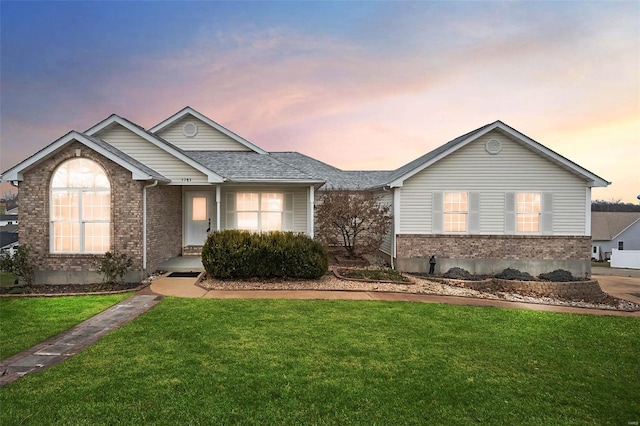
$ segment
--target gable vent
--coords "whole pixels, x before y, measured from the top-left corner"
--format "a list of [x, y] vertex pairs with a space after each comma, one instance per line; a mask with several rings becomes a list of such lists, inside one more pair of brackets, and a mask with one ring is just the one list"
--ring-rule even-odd
[[487, 141], [485, 146], [485, 150], [490, 154], [494, 155], [499, 153], [501, 150], [502, 146], [500, 141], [496, 139], [492, 139], [488, 141]]
[[198, 128], [196, 124], [192, 122], [188, 122], [184, 124], [182, 129], [183, 133], [185, 136], [190, 138], [194, 137], [197, 133], [198, 132]]

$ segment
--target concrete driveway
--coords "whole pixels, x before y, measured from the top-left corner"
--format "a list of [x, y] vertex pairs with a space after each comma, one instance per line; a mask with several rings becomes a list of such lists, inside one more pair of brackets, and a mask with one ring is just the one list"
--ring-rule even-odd
[[603, 291], [615, 297], [640, 303], [640, 270], [634, 269], [606, 268], [602, 267], [592, 267], [592, 278], [598, 281]]

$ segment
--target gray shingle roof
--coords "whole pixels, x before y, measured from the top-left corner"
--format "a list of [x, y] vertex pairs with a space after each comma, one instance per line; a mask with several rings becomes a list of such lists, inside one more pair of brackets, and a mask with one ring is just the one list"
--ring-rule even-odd
[[232, 181], [263, 180], [286, 180], [321, 183], [325, 181], [321, 176], [312, 174], [298, 168], [274, 155], [245, 151], [183, 151], [184, 154], [216, 173]]
[[296, 152], [273, 152], [271, 155], [309, 174], [319, 177], [326, 182], [324, 189], [350, 189], [354, 190], [374, 187], [378, 182], [386, 179], [393, 171], [345, 171], [300, 153]]
[[592, 240], [601, 241], [609, 241], [615, 238], [623, 231], [635, 222], [640, 220], [640, 212], [592, 212], [591, 215]]
[[395, 170], [387, 171], [343, 171], [327, 164], [301, 154], [294, 152], [272, 153], [279, 156], [285, 161], [289, 162], [306, 171], [313, 170], [318, 175], [323, 177], [327, 182], [324, 189], [370, 189], [379, 188], [388, 184], [435, 158], [465, 140], [483, 131], [496, 123], [490, 123], [466, 134], [462, 135], [447, 143], [414, 160]]
[[17, 242], [19, 238], [17, 233], [12, 232], [0, 231], [0, 247], [4, 247]]

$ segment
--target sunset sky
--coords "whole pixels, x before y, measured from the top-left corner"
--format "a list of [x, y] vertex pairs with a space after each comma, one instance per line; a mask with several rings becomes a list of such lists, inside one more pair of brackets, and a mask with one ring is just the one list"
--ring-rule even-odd
[[0, 2], [0, 168], [2, 172], [72, 130], [83, 131], [114, 112], [148, 128], [188, 105], [269, 151], [298, 151], [344, 169], [394, 169], [448, 141], [498, 119], [614, 184], [593, 191], [593, 198], [637, 203], [640, 192], [640, 2], [426, 2]]

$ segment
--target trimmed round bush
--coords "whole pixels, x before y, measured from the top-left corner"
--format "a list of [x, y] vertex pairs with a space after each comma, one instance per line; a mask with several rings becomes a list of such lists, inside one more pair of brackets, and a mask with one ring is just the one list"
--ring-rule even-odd
[[495, 275], [496, 278], [507, 280], [529, 281], [533, 281], [536, 279], [527, 272], [522, 272], [516, 269], [510, 268], [506, 268], [500, 273]]
[[215, 278], [224, 279], [232, 278], [237, 279], [244, 279], [257, 278], [263, 279], [276, 278], [296, 278], [317, 279], [326, 273], [328, 269], [328, 259], [326, 251], [322, 245], [303, 234], [276, 231], [263, 233], [253, 233], [248, 231], [234, 230], [216, 231], [209, 234], [202, 251], [202, 263], [208, 275]]

